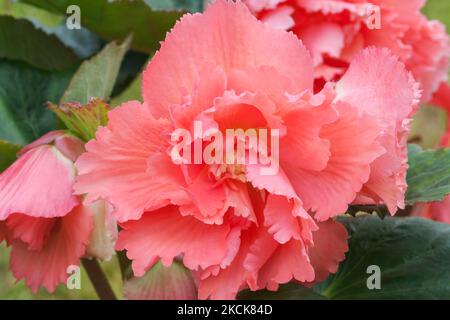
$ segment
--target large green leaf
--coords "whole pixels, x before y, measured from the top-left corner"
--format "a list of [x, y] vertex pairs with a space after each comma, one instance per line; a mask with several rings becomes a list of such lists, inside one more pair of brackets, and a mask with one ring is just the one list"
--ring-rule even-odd
[[448, 194], [450, 194], [450, 149], [445, 149], [422, 151], [415, 149], [413, 153], [410, 147], [409, 158], [409, 169], [407, 175], [407, 179], [408, 187], [406, 195], [406, 200], [408, 204], [413, 204], [417, 202], [424, 202], [441, 200]]
[[[345, 224], [351, 237], [349, 241], [349, 250], [346, 255], [346, 260], [342, 262], [338, 271], [335, 275], [330, 276], [328, 280], [315, 288], [330, 299], [450, 299], [450, 225], [443, 224], [419, 218], [386, 218], [382, 220], [374, 215], [356, 218], [343, 218], [339, 220]], [[368, 273], [368, 266], [378, 266], [380, 270], [380, 289], [369, 290], [367, 284], [368, 279], [373, 273]]]
[[445, 24], [447, 28], [447, 32], [450, 32], [450, 1], [446, 0], [428, 0], [423, 10], [426, 15], [431, 19], [434, 19], [439, 20]]
[[53, 73], [39, 70], [20, 62], [0, 61], [0, 139], [14, 143], [24, 145], [36, 139], [47, 132], [55, 128], [55, 117], [51, 111], [46, 108], [47, 101], [58, 101], [67, 86], [73, 71]]
[[63, 102], [78, 102], [82, 104], [87, 104], [91, 98], [96, 97], [104, 100], [108, 100], [111, 94], [124, 56], [130, 45], [131, 38], [127, 38], [121, 45], [114, 42], [109, 44], [99, 53], [91, 59], [83, 63], [72, 79], [62, 99]]
[[48, 70], [64, 70], [74, 65], [79, 60], [76, 54], [69, 48], [64, 45], [56, 36], [48, 34], [42, 30], [37, 28], [29, 21], [22, 19], [16, 19], [10, 16], [0, 16], [0, 58], [6, 58], [14, 60], [18, 60], [26, 62], [36, 67]]
[[114, 1], [102, 0], [22, 0], [25, 2], [65, 15], [68, 5], [78, 5], [81, 10], [81, 19], [82, 25], [98, 34], [106, 40], [113, 40], [124, 39], [132, 32], [133, 38], [132, 48], [141, 52], [154, 53], [160, 46], [159, 42], [164, 39], [167, 31], [169, 31], [176, 21], [182, 14], [182, 12], [154, 11], [142, 0], [118, 0]]
[[238, 299], [243, 300], [322, 300], [327, 298], [315, 292], [313, 289], [302, 286], [298, 284], [290, 283], [285, 285], [280, 286], [276, 292], [264, 290], [254, 291], [246, 290], [239, 293]]
[[9, 143], [5, 141], [1, 140], [0, 141], [0, 173], [3, 171], [13, 163], [16, 159], [16, 155], [19, 151], [21, 147], [18, 145]]
[[203, 9], [203, 4], [204, 0], [163, 0], [165, 1], [157, 0], [143, 0], [148, 4], [155, 10], [180, 10], [192, 12], [201, 12]]

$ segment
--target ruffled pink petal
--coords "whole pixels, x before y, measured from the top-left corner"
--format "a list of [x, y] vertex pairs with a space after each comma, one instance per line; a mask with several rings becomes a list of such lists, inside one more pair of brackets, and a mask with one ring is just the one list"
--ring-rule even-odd
[[196, 80], [202, 66], [199, 62], [211, 62], [222, 68], [227, 76], [234, 69], [243, 69], [262, 66], [273, 66], [282, 75], [292, 79], [298, 93], [312, 88], [313, 72], [310, 57], [306, 50], [298, 39], [292, 34], [272, 28], [255, 19], [244, 4], [230, 1], [219, 0], [208, 7], [204, 14], [186, 15], [181, 19], [167, 36], [159, 51], [149, 64], [143, 78], [143, 96], [151, 111], [157, 117], [169, 117], [169, 106], [182, 104], [184, 97], [195, 92]]
[[316, 66], [321, 64], [323, 61], [323, 56], [328, 55], [332, 57], [340, 57], [345, 44], [344, 32], [341, 26], [335, 23], [327, 22], [320, 23], [314, 24], [300, 30], [298, 35], [304, 44], [312, 54]]
[[385, 128], [394, 125], [400, 127], [403, 121], [411, 116], [417, 102], [418, 93], [417, 88], [404, 66], [395, 56], [391, 55], [389, 49], [380, 49], [372, 47], [362, 51], [352, 62], [349, 69], [337, 84], [336, 89], [338, 95], [336, 99], [346, 102], [355, 107], [362, 113], [370, 115], [379, 120], [380, 124], [383, 124]]
[[47, 241], [53, 228], [57, 222], [57, 219], [53, 218], [40, 218], [32, 217], [21, 214], [12, 214], [6, 221], [6, 225], [10, 231], [12, 239], [19, 240], [28, 245], [28, 250], [38, 251], [41, 250]]
[[406, 34], [404, 41], [409, 45], [413, 47], [413, 53], [410, 59], [405, 62], [407, 69], [411, 71], [414, 77], [421, 85], [423, 102], [429, 102], [434, 94], [439, 88], [440, 84], [447, 81], [450, 62], [450, 40], [443, 24], [438, 21], [427, 21], [423, 16], [414, 21], [412, 26]]
[[326, 166], [330, 157], [330, 141], [320, 136], [320, 133], [324, 125], [334, 122], [337, 118], [337, 114], [332, 106], [331, 102], [334, 97], [334, 93], [330, 86], [326, 86], [324, 91], [311, 97], [306, 103], [311, 105], [298, 107], [291, 111], [286, 113], [283, 118], [287, 133], [280, 141], [280, 158], [283, 162], [302, 169], [318, 171], [323, 170]]
[[57, 217], [65, 215], [79, 203], [78, 197], [72, 195], [72, 188], [75, 178], [75, 167], [70, 159], [67, 158], [53, 146], [42, 145], [24, 153], [16, 162], [0, 175], [0, 220], [5, 220], [11, 213], [22, 213], [34, 217]]
[[310, 262], [304, 245], [302, 241], [292, 240], [287, 243], [282, 245], [279, 245], [270, 258], [259, 271], [258, 280], [258, 287], [261, 289], [266, 288], [275, 292], [278, 288], [279, 284], [287, 283], [294, 279], [301, 282], [309, 282], [314, 280], [315, 276], [314, 269]]
[[366, 2], [358, 1], [353, 2], [363, 2], [361, 3], [353, 3], [349, 1], [335, 0], [296, 0], [297, 4], [304, 9], [309, 12], [320, 12], [326, 15], [331, 14], [337, 14], [346, 11], [362, 16], [367, 13], [367, 8], [371, 6], [371, 4]]
[[331, 156], [325, 169], [317, 172], [300, 169], [288, 164], [283, 163], [282, 166], [293, 185], [299, 197], [304, 202], [304, 208], [315, 212], [315, 218], [319, 221], [323, 221], [333, 216], [344, 213], [364, 184], [368, 181], [371, 163], [385, 151], [376, 140], [379, 135], [380, 129], [374, 120], [367, 116], [360, 117], [357, 110], [348, 105], [336, 105], [340, 118], [336, 122], [324, 126], [321, 133], [321, 137], [330, 141]]
[[215, 183], [213, 180], [209, 179], [209, 174], [208, 167], [204, 167], [200, 173], [187, 185], [185, 190], [190, 195], [191, 203], [180, 206], [180, 213], [183, 215], [191, 215], [196, 217], [206, 223], [214, 223], [221, 224], [223, 220], [222, 210], [224, 207], [226, 199], [226, 192], [223, 185]]
[[19, 240], [15, 240], [12, 245], [10, 261], [10, 269], [17, 280], [24, 279], [26, 284], [36, 293], [41, 285], [49, 292], [53, 292], [58, 284], [65, 283], [68, 277], [67, 268], [72, 265], [79, 265], [79, 260], [84, 254], [89, 240], [89, 236], [92, 229], [92, 223], [90, 212], [83, 206], [78, 206], [63, 218], [57, 218], [56, 224], [43, 247], [37, 251], [29, 249], [27, 244]]
[[248, 180], [253, 187], [262, 190], [267, 190], [270, 194], [283, 196], [289, 199], [299, 199], [288, 177], [280, 167], [277, 173], [272, 175], [266, 174], [262, 174], [261, 171], [264, 167], [263, 165], [259, 164], [253, 165], [247, 165], [245, 169], [247, 182]]
[[314, 245], [308, 248], [308, 255], [314, 268], [315, 274], [314, 282], [319, 282], [325, 280], [329, 274], [337, 272], [339, 265], [345, 258], [345, 254], [348, 250], [348, 245], [347, 241], [348, 237], [348, 233], [343, 225], [333, 220], [329, 220], [327, 221], [318, 223], [318, 230], [313, 233], [313, 239]]
[[146, 213], [140, 220], [131, 221], [121, 224], [123, 229], [119, 234], [116, 249], [121, 250], [126, 249], [128, 258], [134, 261], [132, 265], [135, 276], [141, 276], [160, 259], [165, 266], [169, 266], [177, 255], [183, 254], [183, 264], [192, 270], [200, 268], [204, 269], [210, 266], [219, 264], [226, 255], [227, 251], [227, 238], [230, 228], [228, 224], [216, 225], [208, 225], [190, 216], [182, 217], [176, 207], [169, 206], [155, 211]]
[[278, 5], [279, 4], [284, 2], [287, 0], [243, 0], [243, 1], [252, 11], [257, 12], [258, 12], [264, 9], [275, 9]]
[[74, 188], [77, 194], [87, 193], [86, 203], [91, 203], [100, 198], [107, 200], [114, 206], [116, 216], [120, 222], [130, 219], [137, 219], [148, 209], [156, 208], [167, 204], [167, 200], [159, 196], [166, 191], [161, 189], [161, 183], [153, 183], [153, 177], [147, 174], [148, 158], [159, 152], [165, 152], [169, 147], [168, 142], [164, 142], [164, 132], [170, 133], [167, 120], [156, 120], [150, 113], [148, 109], [137, 102], [128, 102], [108, 113], [109, 121], [108, 126], [97, 131], [96, 139], [89, 142], [86, 146], [87, 152], [80, 157], [76, 164], [79, 174]]
[[247, 184], [239, 181], [227, 181], [227, 184], [225, 202], [223, 209], [223, 212], [225, 212], [230, 208], [234, 208], [234, 216], [245, 218], [251, 221], [256, 223], [257, 219], [249, 193]]
[[275, 240], [280, 243], [283, 244], [292, 239], [301, 240], [302, 236], [301, 223], [299, 219], [308, 219], [309, 215], [301, 206], [300, 204], [289, 200], [282, 196], [278, 196], [269, 194], [266, 201], [266, 206], [264, 210], [264, 223], [267, 228], [268, 226], [268, 232], [273, 235]]
[[219, 128], [225, 133], [225, 129], [254, 129], [268, 126], [278, 128], [281, 126], [281, 119], [274, 114], [276, 111], [276, 106], [266, 95], [259, 93], [251, 93], [246, 91], [238, 95], [233, 91], [226, 91], [223, 97], [217, 98], [214, 104], [215, 108], [214, 116], [214, 120], [219, 124]]
[[251, 229], [246, 231], [242, 234], [240, 244], [241, 244], [238, 252], [231, 263], [227, 268], [221, 270], [216, 274], [212, 275], [208, 272], [202, 276], [199, 284], [198, 293], [199, 299], [223, 299], [228, 300], [235, 299], [236, 295], [240, 289], [246, 286], [246, 282], [257, 276], [244, 268], [244, 263], [249, 249], [257, 234], [256, 228]]
[[406, 174], [408, 166], [407, 161], [407, 146], [406, 142], [407, 136], [407, 132], [403, 129], [401, 133], [403, 137], [399, 142], [397, 138], [398, 137], [386, 134], [378, 139], [387, 152], [375, 160], [371, 167], [371, 173], [369, 181], [363, 187], [359, 195], [372, 200], [369, 202], [360, 203], [359, 196], [354, 203], [363, 204], [386, 204], [391, 214], [394, 214], [398, 208], [404, 209], [405, 205], [405, 193], [407, 188], [406, 179]]
[[281, 6], [272, 11], [269, 12], [262, 17], [260, 20], [274, 28], [284, 30], [288, 30], [294, 26], [295, 22], [292, 16], [294, 9], [289, 6]]
[[201, 70], [196, 80], [193, 93], [183, 99], [185, 100], [182, 104], [170, 106], [170, 114], [175, 126], [178, 128], [184, 128], [192, 131], [192, 122], [195, 120], [200, 120], [196, 118], [204, 111], [212, 107], [214, 99], [223, 95], [225, 91], [227, 84], [226, 76], [222, 68], [211, 63], [206, 63]]
[[179, 166], [174, 164], [171, 158], [167, 154], [160, 153], [149, 158], [147, 172], [152, 178], [152, 184], [155, 188], [158, 187], [158, 192], [157, 197], [166, 204], [174, 204], [179, 206], [180, 212], [183, 216], [191, 215], [204, 222], [209, 224], [213, 223], [222, 224], [224, 209], [226, 198], [226, 191], [224, 185], [210, 178], [209, 167], [201, 165]]
[[391, 213], [395, 213], [397, 207], [404, 208], [404, 194], [406, 190], [407, 153], [406, 146], [410, 122], [417, 108], [420, 97], [418, 86], [405, 69], [404, 65], [386, 49], [369, 48], [365, 50], [355, 58], [346, 74], [337, 84], [338, 100], [343, 101], [357, 108], [360, 113], [368, 115], [377, 121], [383, 133], [378, 139], [387, 152], [374, 162], [370, 178], [365, 187], [364, 195], [370, 197], [370, 191], [376, 195], [371, 197], [375, 203], [379, 203], [380, 199], [387, 204]]
[[[292, 81], [292, 79], [278, 72], [275, 67], [267, 66], [261, 66], [257, 67], [251, 67], [243, 69], [233, 69], [228, 76], [228, 88], [234, 91], [237, 95], [241, 95], [246, 92], [265, 96], [275, 105], [267, 110], [277, 114], [282, 115], [291, 110], [296, 105], [290, 102], [289, 95], [299, 94], [304, 93], [297, 91], [297, 84]], [[271, 114], [271, 112], [266, 112], [265, 114]], [[254, 106], [259, 108], [262, 106]]]

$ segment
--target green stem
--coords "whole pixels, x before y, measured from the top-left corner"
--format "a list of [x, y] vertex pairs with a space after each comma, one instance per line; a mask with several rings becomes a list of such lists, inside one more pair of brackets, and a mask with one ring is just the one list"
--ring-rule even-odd
[[108, 280], [96, 259], [82, 259], [82, 263], [96, 292], [98, 296], [101, 300], [117, 300], [116, 296], [111, 287]]
[[117, 256], [121, 272], [122, 279], [124, 282], [129, 279], [130, 279], [132, 275], [130, 270], [131, 262], [127, 257], [125, 251], [118, 251], [117, 254]]

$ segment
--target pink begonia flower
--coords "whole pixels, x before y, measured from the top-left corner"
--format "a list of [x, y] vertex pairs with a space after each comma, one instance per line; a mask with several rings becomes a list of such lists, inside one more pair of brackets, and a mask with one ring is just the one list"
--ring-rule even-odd
[[[293, 34], [265, 25], [253, 17], [245, 5], [221, 0], [209, 6], [204, 14], [185, 15], [175, 26], [143, 74], [143, 103], [129, 102], [109, 112], [108, 126], [100, 128], [76, 163], [79, 173], [75, 187], [76, 194], [86, 194], [86, 203], [103, 199], [112, 204], [123, 229], [119, 235], [117, 250], [126, 250], [136, 276], [141, 276], [160, 260], [167, 267], [180, 255], [185, 266], [199, 274], [199, 298], [231, 299], [243, 288], [276, 290], [279, 284], [291, 281], [310, 282], [322, 280], [331, 272], [335, 272], [347, 249], [347, 231], [331, 218], [344, 212], [370, 178], [374, 179], [364, 196], [384, 199], [386, 190], [405, 185], [406, 155], [404, 136], [419, 96], [416, 85], [403, 66], [386, 50], [370, 48], [358, 55], [341, 82], [326, 84], [320, 93], [313, 93], [313, 61], [304, 46]], [[174, 148], [170, 134], [180, 127], [191, 131], [194, 121], [200, 121], [205, 127], [223, 131], [229, 128], [267, 128], [279, 130], [279, 171], [273, 175], [261, 175], [261, 166], [247, 163], [241, 165], [175, 164], [170, 155]], [[388, 182], [379, 189], [376, 185], [377, 179]], [[402, 194], [393, 201], [394, 205], [403, 200]], [[371, 165], [377, 170], [371, 175]]]
[[430, 21], [420, 12], [426, 0], [280, 0], [276, 1], [258, 0], [243, 0], [260, 20], [275, 27], [293, 31], [303, 42], [313, 55], [315, 67], [316, 83], [320, 89], [324, 81], [338, 80], [344, 73], [356, 54], [362, 49], [371, 46], [386, 47], [402, 61], [420, 84], [423, 91], [422, 101], [427, 102], [431, 100], [433, 94], [438, 88], [441, 82], [446, 81], [449, 64], [450, 50], [450, 43], [443, 24], [437, 21]]
[[[99, 215], [103, 220], [103, 224], [112, 222], [105, 219], [106, 210], [100, 201], [90, 206], [82, 205], [80, 197], [73, 195], [73, 185], [75, 181], [76, 173], [74, 162], [84, 150], [84, 143], [77, 138], [61, 131], [53, 131], [22, 149], [16, 162], [14, 163], [0, 175], [0, 242], [4, 240], [11, 246], [10, 268], [17, 281], [24, 279], [26, 284], [35, 292], [42, 286], [52, 293], [58, 284], [65, 283], [68, 276], [67, 268], [72, 265], [79, 265], [81, 256], [90, 256], [106, 258], [111, 256], [114, 244], [105, 244], [101, 236], [100, 221], [96, 222], [96, 229], [92, 233], [93, 223]], [[109, 231], [102, 234], [110, 234]]]

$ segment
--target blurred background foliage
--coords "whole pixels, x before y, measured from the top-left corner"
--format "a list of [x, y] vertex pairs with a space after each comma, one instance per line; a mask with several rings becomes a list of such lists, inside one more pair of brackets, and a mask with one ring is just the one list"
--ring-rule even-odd
[[[115, 40], [124, 40], [131, 32], [133, 35], [129, 51], [125, 54], [112, 89], [107, 98], [113, 107], [125, 101], [141, 99], [141, 83], [140, 72], [158, 48], [160, 43], [178, 18], [184, 13], [202, 11], [204, 4], [204, 0], [10, 0], [0, 0], [0, 148], [18, 149], [18, 145], [25, 145], [47, 132], [60, 126], [53, 113], [44, 106], [47, 101], [59, 103], [71, 79], [83, 63], [100, 52], [108, 42]], [[16, 284], [8, 269], [9, 250], [4, 244], [0, 246], [0, 299], [98, 299], [84, 269], [81, 278], [81, 290], [69, 290], [61, 285], [54, 294], [49, 294], [42, 290], [35, 295], [26, 287], [22, 281]], [[432, 106], [426, 106], [420, 110], [413, 124], [411, 139], [418, 142], [425, 148], [432, 148], [437, 145], [446, 125], [446, 117], [442, 111]], [[442, 20], [450, 31], [450, 0], [428, 0], [424, 12], [429, 18]], [[111, 261], [101, 263], [118, 298], [122, 297], [122, 281], [117, 260], [115, 256]], [[81, 30], [70, 30], [66, 27], [67, 7], [72, 4], [80, 5], [81, 10], [82, 26]], [[109, 56], [105, 63], [113, 64], [115, 60]], [[1, 159], [0, 164], [0, 172], [6, 166]], [[7, 145], [3, 140], [13, 143]]]

